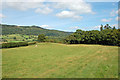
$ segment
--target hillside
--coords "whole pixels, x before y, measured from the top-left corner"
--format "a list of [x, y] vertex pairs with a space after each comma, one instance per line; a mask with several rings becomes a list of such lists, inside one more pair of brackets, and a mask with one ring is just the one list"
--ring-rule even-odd
[[61, 37], [64, 37], [69, 35], [73, 32], [67, 32], [55, 30], [51, 30], [42, 28], [38, 26], [21, 26], [13, 25], [0, 24], [1, 25], [2, 25], [2, 35], [13, 34], [21, 34], [28, 35], [32, 35], [45, 34], [47, 36]]

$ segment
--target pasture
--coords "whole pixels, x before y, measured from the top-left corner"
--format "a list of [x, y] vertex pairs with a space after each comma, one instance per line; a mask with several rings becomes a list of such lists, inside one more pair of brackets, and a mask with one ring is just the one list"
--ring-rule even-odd
[[76, 45], [74, 44], [70, 45], [54, 43], [38, 43], [36, 47], [36, 45], [25, 46], [25, 47], [2, 49], [2, 77], [5, 78], [118, 78], [118, 47], [116, 46], [109, 46], [95, 45], [77, 44]]
[[21, 42], [26, 41], [30, 42], [36, 40], [37, 40], [37, 36], [33, 35], [29, 35], [15, 34], [10, 34], [8, 35], [3, 35], [1, 36], [4, 42]]

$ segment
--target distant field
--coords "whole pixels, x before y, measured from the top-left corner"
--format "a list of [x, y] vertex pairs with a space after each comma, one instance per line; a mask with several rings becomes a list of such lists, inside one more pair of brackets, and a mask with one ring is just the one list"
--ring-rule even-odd
[[2, 35], [3, 41], [7, 42], [5, 41], [10, 42], [17, 42], [26, 41], [30, 41], [37, 40], [37, 36], [33, 35], [27, 35], [15, 34], [11, 34], [9, 35]]
[[114, 46], [110, 46], [92, 45], [86, 45], [82, 44], [74, 45], [69, 45], [53, 43], [40, 43], [36, 45], [34, 45], [23, 47], [15, 48], [3, 49], [2, 52], [2, 74], [3, 78], [50, 78], [48, 77], [53, 78], [117, 78], [118, 76], [118, 47]]
[[[3, 35], [1, 36], [0, 34], [1, 39], [2, 37], [2, 42], [25, 42], [23, 41], [32, 42], [38, 40], [38, 36], [36, 35], [29, 35], [15, 34], [10, 34], [8, 35]], [[57, 36], [46, 36], [46, 41], [51, 42], [62, 42], [62, 41], [64, 37], [59, 36], [55, 37]]]

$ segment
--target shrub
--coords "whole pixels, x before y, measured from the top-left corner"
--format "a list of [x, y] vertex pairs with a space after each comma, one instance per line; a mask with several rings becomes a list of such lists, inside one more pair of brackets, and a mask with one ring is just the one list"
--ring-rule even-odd
[[101, 31], [95, 30], [89, 31], [75, 30], [77, 31], [64, 39], [64, 43], [71, 44], [94, 44], [109, 45], [120, 45], [120, 41], [117, 40], [120, 40], [119, 37], [120, 39], [120, 34], [119, 36], [120, 32], [119, 29], [113, 29], [115, 30], [111, 29], [105, 29]]
[[28, 45], [32, 45], [37, 43], [36, 42], [29, 42]]
[[2, 43], [2, 48], [10, 48], [23, 46], [28, 46], [28, 42], [9, 42], [7, 43]]
[[38, 37], [38, 41], [41, 42], [45, 42], [45, 38], [46, 39], [44, 34], [39, 34]]

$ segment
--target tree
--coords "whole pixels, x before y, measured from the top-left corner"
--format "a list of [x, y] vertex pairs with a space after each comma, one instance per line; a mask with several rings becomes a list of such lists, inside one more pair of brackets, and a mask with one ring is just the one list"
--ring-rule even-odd
[[116, 29], [114, 25], [113, 30], [115, 30]]
[[105, 24], [104, 29], [107, 29], [107, 26]]
[[103, 29], [103, 25], [101, 23], [100, 31], [104, 30]]
[[38, 37], [38, 41], [40, 42], [44, 42], [45, 40], [46, 39], [44, 34], [39, 34]]
[[109, 24], [106, 24], [104, 27], [104, 29], [112, 29], [110, 25], [109, 27]]
[[12, 38], [15, 39], [16, 39], [16, 37]]
[[106, 24], [104, 27], [104, 29], [108, 29], [109, 28], [109, 24]]
[[109, 27], [109, 24], [106, 24], [107, 27]]
[[118, 36], [120, 29], [114, 29], [114, 30], [107, 24], [108, 25], [104, 25], [106, 26], [104, 30], [102, 30], [102, 26], [103, 27], [101, 24], [101, 31], [95, 30], [88, 31], [76, 30], [76, 32], [71, 35], [67, 37], [66, 38], [65, 40], [64, 38], [64, 43], [73, 44], [96, 44], [111, 45], [120, 45], [118, 42], [120, 42], [120, 41], [118, 41], [119, 36], [118, 38]]

